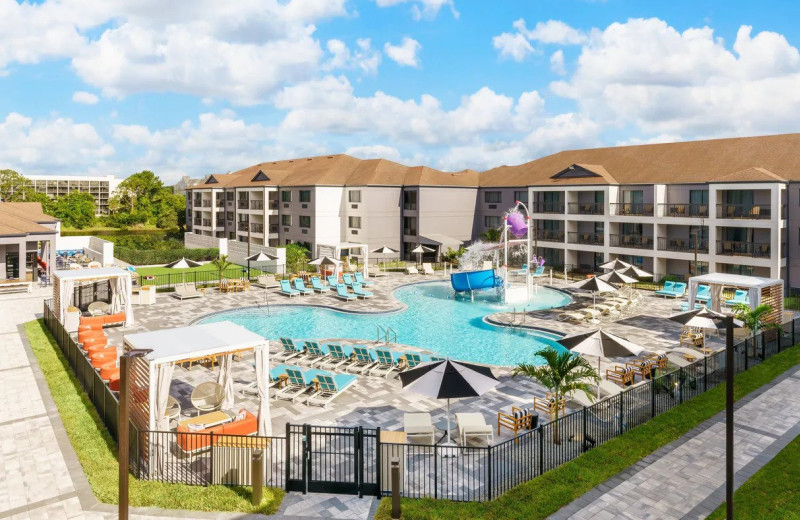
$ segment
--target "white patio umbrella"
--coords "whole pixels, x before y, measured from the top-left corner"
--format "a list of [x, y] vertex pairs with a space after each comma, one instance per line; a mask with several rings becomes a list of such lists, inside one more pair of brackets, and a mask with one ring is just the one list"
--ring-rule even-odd
[[638, 280], [635, 278], [628, 276], [624, 274], [619, 271], [614, 270], [597, 277], [600, 279], [607, 282], [614, 284], [625, 284], [636, 283]]
[[601, 269], [612, 270], [620, 270], [628, 268], [633, 265], [616, 258], [609, 262], [604, 263], [599, 266]]
[[273, 261], [278, 259], [278, 257], [262, 251], [258, 253], [250, 256], [245, 259], [247, 262], [247, 274], [249, 279], [250, 273], [250, 263], [261, 263], [269, 261]]
[[590, 291], [592, 292], [593, 300], [593, 315], [592, 322], [597, 323], [598, 321], [596, 317], [596, 293], [611, 292], [617, 292], [617, 288], [605, 281], [593, 276], [594, 277], [589, 278], [573, 283], [568, 286], [574, 289]]
[[435, 249], [419, 244], [418, 243], [417, 247], [410, 251], [413, 254], [418, 254], [418, 263], [422, 264], [421, 263], [421, 257], [423, 253], [428, 252], [433, 252], [436, 250]]
[[179, 260], [166, 264], [164, 267], [168, 268], [179, 269], [183, 269], [195, 267], [202, 265], [201, 263], [191, 260], [187, 259], [184, 257]]
[[413, 369], [400, 373], [402, 387], [411, 389], [420, 394], [439, 399], [447, 399], [447, 445], [452, 445], [450, 434], [450, 399], [479, 396], [494, 388], [499, 382], [492, 373], [489, 367], [448, 360], [425, 363]]
[[[385, 245], [371, 251], [371, 253], [375, 254], [384, 255], [396, 255], [400, 252], [389, 247]], [[384, 263], [384, 271], [385, 269], [385, 261]]]
[[[638, 355], [646, 349], [631, 342], [626, 339], [598, 329], [598, 330], [573, 335], [557, 340], [559, 344], [573, 352], [598, 357], [598, 377], [600, 374], [600, 361], [602, 357], [610, 357], [633, 356]], [[600, 387], [598, 381], [597, 393], [597, 397], [600, 398]]]
[[[670, 316], [668, 319], [688, 327], [703, 329], [703, 342], [705, 345], [705, 330], [711, 330], [718, 331], [726, 328], [723, 320], [727, 317], [725, 314], [711, 310], [704, 306], [700, 309], [695, 309]], [[733, 328], [741, 328], [744, 324], [739, 320], [733, 319]]]
[[338, 279], [338, 272], [342, 264], [340, 260], [326, 256], [323, 256], [309, 262], [309, 265], [322, 266], [334, 266], [335, 275], [336, 275]]
[[630, 266], [619, 271], [623, 274], [627, 276], [632, 277], [639, 279], [644, 278], [653, 278], [653, 274], [646, 271], [631, 264]]

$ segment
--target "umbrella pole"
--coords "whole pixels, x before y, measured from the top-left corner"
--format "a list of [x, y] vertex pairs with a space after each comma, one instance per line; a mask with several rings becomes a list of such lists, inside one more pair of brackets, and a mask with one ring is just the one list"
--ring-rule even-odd
[[[598, 379], [597, 387], [597, 398], [599, 401], [600, 397], [600, 379]], [[600, 377], [601, 356], [598, 356], [598, 378]]]
[[450, 435], [451, 426], [450, 419], [450, 400], [448, 397], [447, 402], [447, 445], [453, 444], [452, 443]]

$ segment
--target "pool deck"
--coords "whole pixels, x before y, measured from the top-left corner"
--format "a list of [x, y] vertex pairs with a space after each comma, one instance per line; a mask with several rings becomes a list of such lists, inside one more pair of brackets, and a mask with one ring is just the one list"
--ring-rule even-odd
[[[112, 345], [121, 345], [123, 334], [183, 326], [211, 313], [246, 307], [258, 306], [267, 311], [267, 306], [287, 305], [318, 305], [351, 312], [378, 313], [404, 310], [406, 306], [392, 297], [392, 292], [404, 284], [446, 279], [442, 276], [388, 274], [371, 280], [376, 283], [368, 289], [376, 295], [373, 299], [342, 302], [329, 293], [288, 298], [279, 294], [278, 290], [254, 288], [244, 293], [219, 293], [215, 290], [208, 290], [203, 298], [179, 301], [167, 293], [159, 293], [157, 304], [150, 306], [134, 306], [136, 325], [125, 329], [117, 328], [108, 329]], [[444, 402], [401, 389], [399, 379], [359, 375], [357, 382], [323, 409], [276, 399], [271, 400], [272, 430], [280, 436], [287, 422], [327, 425], [358, 425], [377, 427], [388, 430], [402, 430], [403, 412], [424, 411], [431, 412], [435, 424], [443, 430], [446, 420]], [[663, 319], [678, 310], [679, 302], [646, 295], [640, 307], [642, 314], [603, 324], [603, 329], [623, 336], [651, 351], [676, 347], [681, 325]], [[511, 406], [531, 407], [533, 396], [544, 396], [546, 389], [528, 378], [511, 378], [511, 367], [492, 367], [500, 382], [496, 389], [483, 396], [453, 401], [451, 413], [477, 411], [483, 414], [488, 424], [496, 424], [497, 411], [509, 410]], [[567, 334], [591, 330], [584, 326], [561, 322], [556, 319], [560, 309], [548, 311], [536, 311], [525, 314], [499, 313], [491, 315], [491, 321], [547, 330]], [[215, 380], [216, 375], [208, 368], [196, 365], [190, 369], [176, 367], [171, 392], [181, 404], [184, 417], [195, 414], [189, 399], [193, 387], [202, 382]], [[246, 354], [233, 368], [236, 404], [254, 412], [258, 406], [255, 398], [240, 391], [255, 379], [252, 363], [252, 354]], [[376, 342], [349, 339], [345, 337], [320, 338], [321, 343], [331, 341], [376, 346]], [[391, 344], [393, 350], [427, 352], [419, 348], [399, 344]], [[591, 298], [575, 294], [573, 306], [591, 303]], [[270, 351], [275, 354], [281, 351], [279, 342], [271, 340]], [[495, 440], [510, 438], [510, 431], [504, 430]], [[710, 339], [711, 348], [721, 348], [722, 344], [716, 339]], [[608, 362], [604, 361], [601, 367], [603, 374]], [[609, 362], [625, 362], [623, 357]], [[341, 335], [343, 331], [331, 331]]]

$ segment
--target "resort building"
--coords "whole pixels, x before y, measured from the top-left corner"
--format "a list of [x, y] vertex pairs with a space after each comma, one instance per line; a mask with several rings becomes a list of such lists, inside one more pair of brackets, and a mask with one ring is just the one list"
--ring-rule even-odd
[[400, 250], [405, 258], [419, 244], [433, 246], [431, 257], [478, 237], [489, 229], [502, 227], [504, 214], [519, 200], [531, 210], [537, 252], [550, 266], [595, 271], [600, 263], [618, 256], [660, 276], [671, 275], [684, 277], [692, 273], [718, 272], [782, 278], [790, 288], [800, 277], [800, 141], [800, 134], [784, 135], [564, 151], [517, 166], [503, 166], [482, 172], [468, 170], [452, 173], [421, 167], [407, 167], [384, 159], [360, 160], [345, 154], [263, 163], [230, 174], [209, 176], [203, 184], [187, 187], [188, 222], [194, 233], [276, 246], [299, 241], [313, 251], [319, 244], [362, 243], [374, 248], [384, 245]]
[[11, 285], [26, 283], [38, 280], [40, 272], [44, 272], [49, 276], [56, 259], [56, 243], [60, 230], [60, 222], [54, 217], [44, 214], [40, 202], [1, 202], [0, 207], [0, 280], [0, 287], [5, 288]]
[[97, 215], [105, 215], [109, 214], [108, 202], [114, 192], [122, 181], [112, 175], [104, 176], [78, 176], [56, 175], [26, 175], [31, 187], [40, 192], [46, 194], [52, 199], [62, 196], [75, 191], [89, 193], [94, 196]]

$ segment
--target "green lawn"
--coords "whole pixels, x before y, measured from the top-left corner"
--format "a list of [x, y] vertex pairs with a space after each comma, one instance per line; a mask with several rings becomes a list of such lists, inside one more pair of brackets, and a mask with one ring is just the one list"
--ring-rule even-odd
[[[513, 519], [528, 520], [545, 518], [596, 486], [663, 446], [675, 440], [696, 426], [724, 409], [725, 386], [721, 385], [592, 450], [572, 461], [535, 479], [513, 489], [492, 502], [484, 503], [455, 502], [429, 499], [404, 499], [402, 505], [404, 520], [443, 520], [455, 518], [470, 519]], [[735, 396], [737, 400], [776, 378], [790, 368], [800, 363], [800, 346], [797, 345], [736, 376]], [[376, 520], [390, 519], [390, 499], [386, 498], [380, 505]], [[800, 465], [796, 461], [797, 451], [781, 463], [788, 468], [793, 464], [798, 467], [791, 468], [795, 477], [800, 473]], [[769, 484], [760, 482], [754, 486], [752, 502]], [[797, 478], [786, 478], [781, 487], [786, 489], [797, 482]], [[794, 495], [791, 506], [797, 511], [798, 498]], [[778, 515], [770, 518], [790, 518]], [[758, 510], [753, 503], [753, 512]]]
[[[106, 429], [88, 398], [79, 385], [55, 341], [46, 329], [42, 319], [25, 324], [26, 333], [60, 415], [70, 441], [96, 497], [103, 503], [117, 504], [118, 472], [115, 443]], [[254, 512], [271, 514], [276, 511], [284, 496], [283, 489], [265, 488], [262, 504], [254, 508], [250, 503], [252, 488], [216, 486], [201, 487], [130, 479], [130, 502], [131, 506], [208, 511]]]

